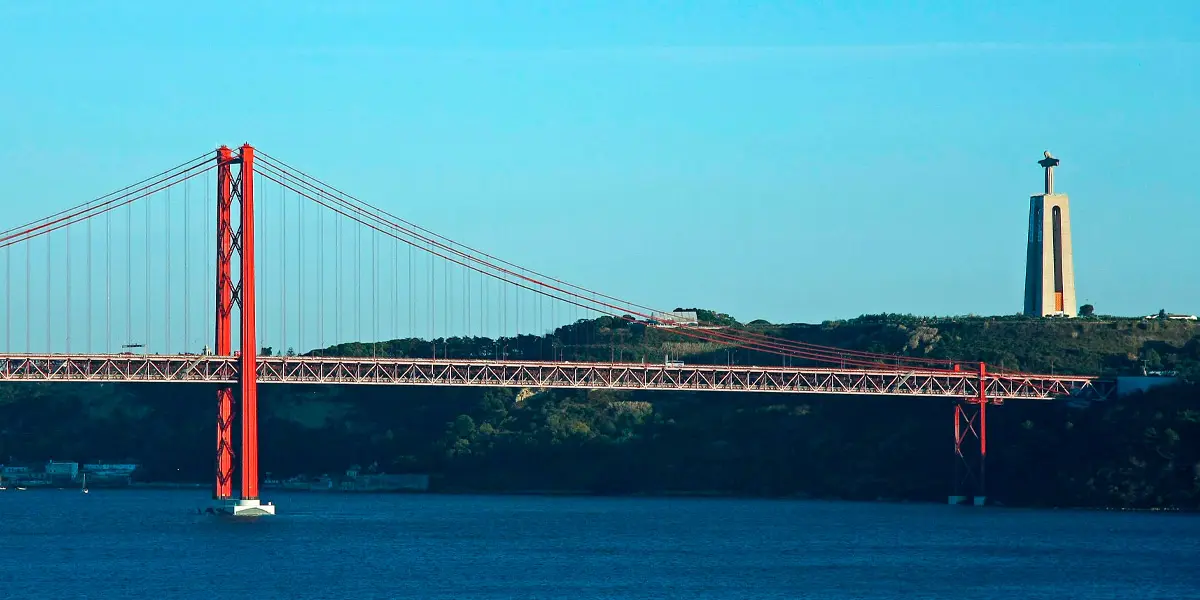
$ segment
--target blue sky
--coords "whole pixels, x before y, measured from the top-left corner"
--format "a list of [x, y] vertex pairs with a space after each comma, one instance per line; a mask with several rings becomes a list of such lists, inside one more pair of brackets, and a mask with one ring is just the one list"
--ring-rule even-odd
[[810, 322], [874, 312], [1011, 314], [1021, 310], [1028, 195], [1041, 191], [1038, 157], [1047, 148], [1063, 159], [1056, 185], [1071, 195], [1078, 294], [1103, 313], [1200, 312], [1200, 273], [1195, 141], [1200, 134], [1200, 5], [1182, 0], [1134, 4], [1012, 1], [1003, 3], [893, 2], [243, 2], [220, 11], [206, 5], [129, 1], [104, 6], [86, 2], [0, 3], [0, 111], [3, 229], [124, 185], [221, 144], [249, 142], [397, 214], [526, 266], [644, 304], [714, 307], [744, 318]]

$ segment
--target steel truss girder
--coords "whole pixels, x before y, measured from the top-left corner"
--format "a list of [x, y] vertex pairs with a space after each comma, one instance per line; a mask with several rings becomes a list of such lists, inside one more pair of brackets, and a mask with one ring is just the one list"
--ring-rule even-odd
[[[965, 372], [833, 369], [704, 365], [672, 366], [632, 363], [581, 363], [526, 361], [279, 357], [257, 357], [257, 378], [259, 383], [460, 386], [645, 390], [767, 392], [962, 398], [979, 397], [979, 374]], [[236, 384], [240, 359], [228, 356], [192, 355], [0, 355], [0, 381], [197, 382]], [[1115, 381], [1073, 376], [990, 374], [985, 379], [985, 396], [992, 402], [1008, 400], [1049, 400], [1059, 398], [1102, 400], [1115, 396]]]
[[954, 447], [955, 461], [953, 494], [961, 498], [980, 496], [986, 496], [985, 486], [986, 464], [985, 427], [986, 403], [975, 399], [964, 399], [955, 403]]

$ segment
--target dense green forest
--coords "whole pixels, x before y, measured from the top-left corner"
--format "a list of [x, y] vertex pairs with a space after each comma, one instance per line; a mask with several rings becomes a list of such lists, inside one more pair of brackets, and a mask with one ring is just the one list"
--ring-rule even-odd
[[[338, 473], [354, 463], [383, 472], [431, 473], [435, 489], [450, 491], [558, 491], [592, 493], [698, 493], [944, 501], [953, 483], [952, 404], [943, 400], [799, 395], [403, 387], [261, 386], [261, 470], [276, 477]], [[878, 315], [812, 325], [741, 324], [726, 315], [700, 310], [701, 320], [809, 342], [905, 355], [984, 360], [999, 367], [1044, 372], [1124, 375], [1167, 370], [1189, 381], [1083, 407], [1060, 402], [1010, 402], [989, 410], [989, 497], [1010, 505], [1157, 507], [1200, 508], [1200, 386], [1200, 327], [1191, 322], [1093, 317], [1068, 320], [1001, 318], [923, 318], [901, 315]], [[153, 481], [206, 481], [212, 476], [214, 390], [201, 385], [21, 384], [0, 387], [0, 458], [20, 461], [133, 459], [145, 466], [139, 477]], [[313, 352], [326, 355], [427, 356], [661, 361], [666, 355], [692, 362], [767, 364], [780, 359], [689, 340], [674, 333], [605, 317], [563, 327], [548, 335], [503, 339], [396, 340], [377, 344], [347, 344]]]

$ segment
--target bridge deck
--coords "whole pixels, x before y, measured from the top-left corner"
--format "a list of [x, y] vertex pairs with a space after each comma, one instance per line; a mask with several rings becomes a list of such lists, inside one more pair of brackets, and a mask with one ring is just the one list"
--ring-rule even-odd
[[[791, 367], [699, 365], [676, 366], [634, 363], [586, 363], [492, 360], [453, 360], [398, 358], [258, 357], [257, 365], [259, 383], [517, 387], [590, 389], [724, 391], [877, 395], [960, 398], [978, 396], [978, 374], [939, 371], [830, 369]], [[234, 383], [238, 366], [236, 358], [204, 355], [34, 355], [0, 354], [0, 381], [59, 382], [173, 382]], [[1115, 385], [1110, 381], [1087, 377], [1001, 374], [987, 376], [986, 395], [993, 400], [1074, 398], [1103, 399], [1113, 395]]]

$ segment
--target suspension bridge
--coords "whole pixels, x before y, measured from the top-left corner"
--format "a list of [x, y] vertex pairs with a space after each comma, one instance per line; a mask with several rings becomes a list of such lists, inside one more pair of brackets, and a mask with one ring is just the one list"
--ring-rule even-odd
[[[419, 226], [357, 198], [247, 143], [236, 150], [223, 146], [119, 190], [0, 233], [4, 278], [0, 382], [166, 382], [215, 386], [215, 510], [247, 517], [274, 513], [274, 506], [259, 501], [257, 392], [259, 384], [480, 386], [801, 393], [942, 398], [954, 401], [954, 452], [962, 470], [959, 482], [980, 504], [985, 494], [987, 406], [1009, 400], [1102, 399], [1115, 394], [1115, 382], [1093, 377], [1030, 374], [991, 369], [982, 362], [884, 354], [804, 343], [737, 327], [700, 327], [674, 324], [669, 312], [637, 304], [525, 268]], [[555, 330], [559, 326], [601, 316], [662, 330], [664, 334], [716, 347], [743, 349], [779, 365], [698, 364], [581, 360], [510, 351], [506, 342]], [[379, 342], [405, 338], [427, 338], [428, 356], [328, 351], [345, 343], [376, 350]], [[495, 350], [483, 357], [451, 352], [455, 338], [496, 339]], [[268, 341], [281, 352], [265, 352]]]

